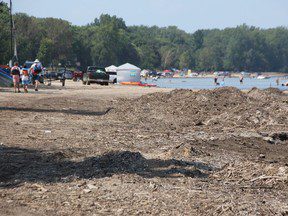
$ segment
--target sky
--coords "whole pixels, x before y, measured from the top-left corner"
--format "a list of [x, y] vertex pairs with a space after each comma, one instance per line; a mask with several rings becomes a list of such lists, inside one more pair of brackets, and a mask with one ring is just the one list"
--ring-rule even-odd
[[[281, 26], [288, 26], [288, 0], [13, 0], [13, 7], [14, 12], [23, 12], [38, 17], [49, 17], [60, 18], [68, 21], [75, 25], [84, 25], [90, 23], [104, 13], [123, 18], [127, 26], [136, 25], [144, 25], [151, 26], [156, 25], [160, 27], [164, 27], [174, 25], [181, 29], [191, 33], [199, 29], [207, 29], [233, 27], [243, 24], [251, 25], [263, 28], [269, 28]], [[4, 2], [9, 2], [9, 0], [4, 0]]]

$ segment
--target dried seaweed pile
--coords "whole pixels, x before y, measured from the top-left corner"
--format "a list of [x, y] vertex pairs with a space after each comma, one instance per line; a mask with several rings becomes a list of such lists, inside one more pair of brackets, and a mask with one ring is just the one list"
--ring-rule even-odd
[[[47, 105], [47, 98], [32, 96], [30, 102], [24, 97], [7, 102], [7, 106], [15, 109], [2, 110], [1, 117], [5, 123], [1, 127], [0, 158], [0, 215], [226, 215], [288, 215], [288, 96], [275, 89], [260, 90], [253, 89], [245, 93], [233, 88], [221, 88], [213, 90], [203, 90], [196, 92], [188, 90], [177, 90], [167, 93], [154, 93], [137, 98], [112, 100], [108, 97], [91, 99], [91, 92], [81, 92], [78, 97], [68, 97], [65, 92], [57, 98], [51, 97]], [[11, 136], [10, 131], [16, 132]]]
[[195, 92], [188, 90], [175, 90], [170, 93], [157, 93], [143, 96], [137, 99], [123, 100], [117, 104], [116, 108], [110, 115], [117, 115], [120, 120], [127, 122], [131, 122], [142, 126], [143, 124], [160, 129], [174, 129], [180, 131], [191, 130], [191, 128], [205, 126], [206, 129], [225, 130], [233, 130], [242, 128], [251, 129], [267, 129], [276, 126], [284, 126], [288, 121], [288, 97], [282, 94], [282, 92], [274, 89], [263, 90], [253, 89], [249, 93], [244, 93], [235, 88], [229, 87], [216, 89], [212, 91], [206, 90]]

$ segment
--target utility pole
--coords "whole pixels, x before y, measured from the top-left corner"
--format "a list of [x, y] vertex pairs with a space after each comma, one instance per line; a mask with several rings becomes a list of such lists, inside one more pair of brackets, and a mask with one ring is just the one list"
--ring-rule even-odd
[[[11, 67], [12, 65], [15, 61], [18, 61], [17, 53], [16, 36], [16, 32], [15, 25], [13, 20], [12, 5], [12, 0], [10, 0], [10, 42], [11, 44], [10, 49], [10, 54], [11, 58], [10, 65]], [[14, 43], [14, 47], [13, 46], [13, 41]], [[13, 50], [13, 48], [14, 49], [14, 53]]]
[[13, 56], [13, 25], [12, 10], [12, 0], [10, 0], [10, 44], [11, 42], [10, 46], [11, 44], [10, 49], [10, 55], [12, 59]]

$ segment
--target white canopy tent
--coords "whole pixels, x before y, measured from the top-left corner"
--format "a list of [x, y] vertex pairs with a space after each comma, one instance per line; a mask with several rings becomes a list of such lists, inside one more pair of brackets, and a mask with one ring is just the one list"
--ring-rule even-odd
[[117, 81], [118, 83], [125, 82], [140, 82], [141, 77], [140, 76], [141, 69], [137, 67], [136, 66], [129, 63], [127, 63], [122, 65], [117, 68]]
[[112, 72], [117, 72], [117, 67], [113, 65], [110, 66], [105, 68], [107, 70], [105, 71]]

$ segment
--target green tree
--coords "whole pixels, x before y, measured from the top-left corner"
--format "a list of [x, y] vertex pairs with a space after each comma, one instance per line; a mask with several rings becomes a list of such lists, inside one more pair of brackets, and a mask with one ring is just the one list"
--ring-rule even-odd
[[269, 66], [270, 70], [275, 71], [281, 71], [288, 72], [288, 29], [283, 27], [278, 27], [280, 28], [271, 29], [267, 30], [265, 36], [267, 43], [267, 53]]
[[202, 30], [200, 30], [196, 31], [192, 36], [193, 40], [193, 46], [195, 50], [198, 50], [202, 48], [204, 40], [204, 35]]
[[197, 56], [197, 69], [200, 70], [208, 71], [211, 70], [215, 70], [216, 68], [214, 64], [215, 63], [214, 60], [215, 55], [214, 54], [212, 49], [211, 51], [211, 48], [206, 47], [198, 51]]
[[[92, 64], [107, 66], [111, 64], [119, 65], [126, 62], [130, 62], [149, 69], [163, 68], [195, 68], [199, 70], [240, 70], [263, 71], [288, 71], [288, 28], [282, 27], [265, 30], [251, 26], [243, 25], [233, 28], [205, 30], [199, 30], [192, 34], [186, 33], [175, 26], [163, 27], [133, 26], [127, 27], [124, 20], [118, 17], [104, 14], [86, 26], [73, 26], [65, 20], [50, 18], [35, 18], [22, 13], [18, 13], [14, 15], [17, 32], [18, 56], [21, 63], [27, 60], [32, 60], [37, 56], [48, 64], [52, 62], [56, 63], [80, 62], [84, 66]], [[6, 3], [0, 1], [0, 63], [5, 64], [10, 60], [10, 43], [9, 10]]]
[[10, 56], [10, 28], [9, 9], [6, 3], [0, 1], [0, 64], [7, 64], [12, 56]]
[[[70, 61], [74, 61], [75, 56], [74, 56], [72, 47], [73, 43], [72, 28], [69, 22], [59, 19], [50, 18], [47, 18], [43, 19], [39, 19], [39, 25], [41, 29], [41, 30], [45, 36], [46, 37], [52, 41], [53, 45], [53, 49], [52, 58], [63, 64], [65, 64], [69, 62]], [[40, 46], [41, 45], [39, 45], [38, 50]]]
[[163, 69], [171, 68], [176, 66], [175, 64], [177, 59], [176, 58], [176, 53], [177, 51], [175, 47], [169, 46], [165, 46], [160, 49], [161, 60], [162, 64], [161, 65]]
[[18, 13], [14, 15], [15, 24], [16, 28], [17, 44], [18, 55], [19, 61], [23, 63], [24, 61], [29, 60], [33, 60], [35, 59], [37, 55], [39, 50], [40, 44], [45, 34], [44, 30], [42, 30], [39, 24], [39, 19], [35, 18], [36, 17], [31, 17], [26, 14], [22, 13]]
[[193, 58], [190, 52], [188, 51], [183, 52], [180, 56], [179, 61], [179, 67], [182, 69], [186, 68], [190, 68], [194, 65], [193, 62]]
[[159, 54], [156, 49], [150, 46], [144, 45], [138, 48], [139, 57], [140, 55], [141, 68], [152, 69], [158, 68], [161, 63], [161, 58]]
[[91, 35], [92, 40], [91, 49], [91, 57], [94, 64], [106, 66], [112, 64], [119, 65], [129, 61], [129, 62], [134, 63], [139, 63], [139, 56], [137, 52], [137, 48], [131, 43], [128, 33], [127, 28], [124, 21], [114, 16], [112, 17], [108, 15], [101, 15], [98, 25], [93, 28], [93, 32]]
[[48, 38], [44, 38], [41, 42], [39, 50], [37, 57], [39, 58], [42, 63], [47, 65], [52, 63], [53, 57], [52, 59], [53, 51], [53, 42], [52, 40]]
[[91, 39], [90, 39], [92, 34], [90, 32], [93, 27], [84, 26], [78, 27], [80, 26], [73, 26], [72, 29], [73, 40], [72, 47], [74, 58], [75, 63], [78, 62], [80, 62], [81, 66], [86, 67], [92, 64], [91, 53]]

